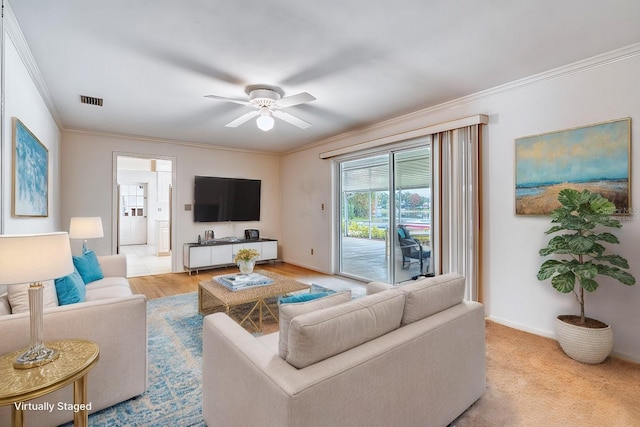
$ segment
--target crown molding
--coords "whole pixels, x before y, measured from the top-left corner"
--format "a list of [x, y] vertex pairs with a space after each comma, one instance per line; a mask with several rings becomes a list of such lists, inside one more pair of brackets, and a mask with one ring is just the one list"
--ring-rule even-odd
[[143, 142], [184, 146], [188, 146], [198, 148], [218, 150], [223, 151], [247, 153], [251, 154], [278, 157], [280, 157], [280, 153], [274, 152], [248, 149], [244, 149], [218, 145], [163, 138], [152, 137], [129, 134], [78, 129], [74, 128], [65, 128], [61, 130], [66, 133], [72, 133], [92, 135], [113, 138], [132, 140]]
[[54, 101], [28, 45], [23, 33], [9, 3], [10, 2], [4, 2], [4, 18], [5, 30], [16, 49], [35, 86], [43, 100], [59, 129], [63, 129], [63, 123], [59, 115]]

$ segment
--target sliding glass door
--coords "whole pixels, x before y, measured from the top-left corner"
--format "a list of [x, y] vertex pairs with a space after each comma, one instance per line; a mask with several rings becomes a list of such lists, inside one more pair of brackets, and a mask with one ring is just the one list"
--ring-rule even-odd
[[431, 271], [431, 220], [432, 216], [431, 173], [431, 148], [428, 140], [413, 142], [412, 147], [340, 161], [338, 169], [340, 218], [339, 237], [339, 273], [361, 279], [397, 283]]
[[340, 162], [340, 210], [341, 214], [340, 229], [340, 273], [354, 277], [387, 282], [390, 276], [389, 268], [387, 260], [389, 251], [388, 242], [389, 214], [390, 210], [389, 189], [389, 155], [385, 154]]
[[432, 273], [431, 226], [432, 222], [431, 161], [431, 147], [421, 148], [394, 153], [394, 173], [395, 215], [393, 223], [397, 234], [395, 249], [395, 269], [394, 283], [405, 281], [417, 276]]

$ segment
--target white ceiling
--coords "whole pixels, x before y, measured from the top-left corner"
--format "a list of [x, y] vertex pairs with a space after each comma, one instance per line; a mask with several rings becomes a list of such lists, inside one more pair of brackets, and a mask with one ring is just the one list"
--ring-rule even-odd
[[[338, 134], [467, 95], [629, 45], [640, 42], [640, 0], [335, 0], [313, 1], [271, 0], [120, 0], [98, 1], [74, 0], [10, 0], [11, 5], [52, 98], [63, 129], [97, 131], [282, 153]], [[279, 120], [271, 132], [260, 132], [252, 121], [233, 129], [223, 125], [250, 110], [244, 106], [202, 97], [208, 93], [235, 98], [246, 97], [245, 86], [260, 84], [280, 87], [286, 96], [306, 91], [317, 97], [317, 101], [285, 110], [314, 125], [305, 131]], [[104, 107], [80, 104], [80, 94], [104, 98]]]

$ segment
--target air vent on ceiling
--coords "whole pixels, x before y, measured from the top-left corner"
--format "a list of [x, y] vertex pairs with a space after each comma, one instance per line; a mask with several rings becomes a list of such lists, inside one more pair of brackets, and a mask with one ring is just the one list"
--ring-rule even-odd
[[103, 106], [103, 99], [101, 98], [92, 97], [88, 96], [80, 95], [81, 101], [81, 103], [86, 104], [99, 106]]

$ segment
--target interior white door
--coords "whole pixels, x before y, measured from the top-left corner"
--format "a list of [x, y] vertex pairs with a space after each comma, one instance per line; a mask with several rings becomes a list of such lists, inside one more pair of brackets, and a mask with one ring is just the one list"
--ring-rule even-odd
[[130, 183], [120, 185], [120, 245], [130, 245], [147, 244], [147, 183]]

